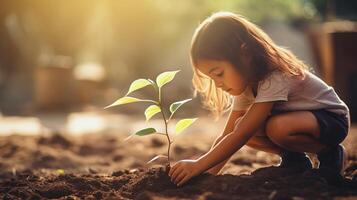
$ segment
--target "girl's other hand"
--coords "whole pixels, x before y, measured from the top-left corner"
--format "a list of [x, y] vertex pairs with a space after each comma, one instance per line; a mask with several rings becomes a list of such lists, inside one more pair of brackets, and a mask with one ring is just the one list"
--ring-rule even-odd
[[197, 160], [182, 160], [180, 161], [175, 163], [171, 168], [169, 172], [169, 176], [171, 177], [171, 181], [178, 186], [180, 186], [182, 185], [193, 177], [201, 173], [199, 167]]

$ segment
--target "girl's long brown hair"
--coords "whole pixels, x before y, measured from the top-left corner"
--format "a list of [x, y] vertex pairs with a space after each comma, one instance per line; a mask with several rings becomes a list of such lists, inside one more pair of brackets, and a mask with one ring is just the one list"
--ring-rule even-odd
[[[192, 81], [195, 88], [195, 94], [200, 93], [203, 97], [204, 106], [212, 111], [216, 117], [220, 116], [230, 107], [232, 99], [230, 95], [221, 89], [216, 87], [212, 79], [206, 76], [198, 70], [196, 66], [199, 60], [207, 59], [216, 60], [222, 60], [230, 62], [235, 68], [238, 71], [244, 75], [250, 85], [255, 85], [265, 77], [273, 70], [279, 70], [284, 72], [293, 76], [304, 75], [304, 71], [307, 69], [306, 65], [289, 51], [275, 44], [267, 34], [257, 26], [246, 19], [243, 16], [228, 12], [218, 12], [209, 17], [202, 22], [195, 31], [192, 39], [190, 55], [194, 73]], [[249, 58], [250, 62], [248, 67], [243, 60]]]

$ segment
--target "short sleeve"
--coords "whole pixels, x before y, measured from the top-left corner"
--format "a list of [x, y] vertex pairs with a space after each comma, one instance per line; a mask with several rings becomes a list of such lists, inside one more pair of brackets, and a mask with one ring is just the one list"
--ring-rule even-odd
[[257, 94], [254, 102], [257, 103], [261, 102], [282, 101], [286, 101], [288, 100], [289, 88], [289, 84], [287, 75], [280, 71], [274, 71], [267, 77], [263, 80], [259, 82], [257, 90]]
[[254, 101], [254, 97], [252, 93], [251, 88], [247, 87], [245, 91], [240, 95], [238, 96], [234, 96], [233, 103], [233, 105], [232, 110], [237, 111], [243, 111], [248, 110], [251, 105], [252, 105]]

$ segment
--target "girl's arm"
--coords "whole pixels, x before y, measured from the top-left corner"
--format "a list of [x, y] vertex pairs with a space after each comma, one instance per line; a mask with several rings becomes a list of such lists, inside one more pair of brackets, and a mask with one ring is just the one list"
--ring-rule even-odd
[[[222, 134], [217, 137], [212, 146], [211, 149], [213, 149], [225, 136], [233, 131], [235, 126], [235, 122], [238, 118], [243, 116], [244, 115], [246, 111], [236, 111], [232, 110], [229, 115], [228, 119], [226, 123], [225, 128]], [[215, 175], [219, 173], [219, 172], [223, 167], [229, 159], [228, 157], [227, 159], [216, 165], [208, 170], [206, 171], [209, 173]]]
[[200, 173], [210, 168], [227, 159], [231, 156], [244, 145], [263, 124], [268, 116], [274, 103], [272, 102], [266, 102], [262, 103], [254, 103], [251, 107], [247, 112], [239, 123], [238, 128], [232, 132], [228, 134], [213, 148], [208, 152], [202, 156], [197, 160], [198, 170]]

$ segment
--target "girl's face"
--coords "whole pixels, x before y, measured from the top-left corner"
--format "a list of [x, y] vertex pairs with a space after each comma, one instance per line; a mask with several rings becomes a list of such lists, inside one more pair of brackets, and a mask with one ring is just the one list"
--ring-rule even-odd
[[233, 65], [229, 62], [228, 61], [220, 60], [202, 59], [204, 60], [199, 60], [196, 64], [196, 66], [200, 72], [201, 72], [210, 77], [215, 83], [216, 87], [221, 88], [225, 91], [232, 95], [240, 95], [246, 89], [247, 83], [247, 82], [241, 73], [235, 69]]

